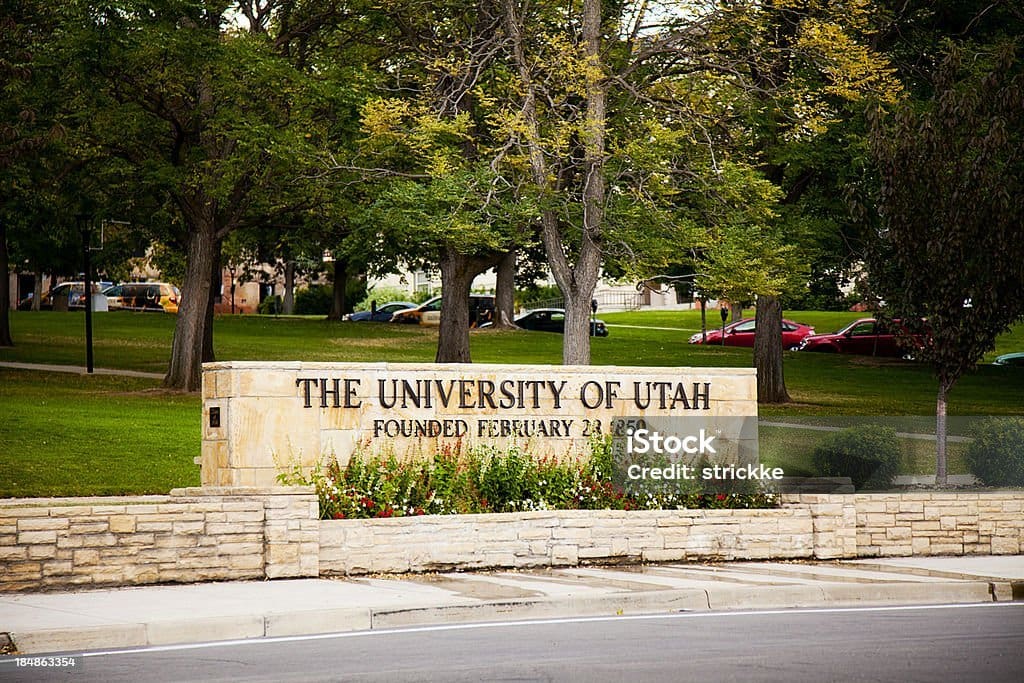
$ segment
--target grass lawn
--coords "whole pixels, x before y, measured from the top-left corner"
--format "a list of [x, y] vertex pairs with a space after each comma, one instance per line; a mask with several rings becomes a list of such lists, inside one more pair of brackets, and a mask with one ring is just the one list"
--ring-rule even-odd
[[52, 495], [69, 496], [132, 493], [165, 493], [174, 487], [199, 485], [199, 472], [193, 461], [200, 447], [199, 397], [168, 392], [153, 387], [155, 382], [130, 378], [102, 376], [85, 377], [71, 374], [32, 372], [0, 369], [0, 400], [2, 457], [0, 461], [0, 497]]
[[[158, 492], [198, 483], [198, 469], [191, 460], [199, 453], [200, 397], [162, 392], [155, 380], [0, 370], [0, 495], [69, 495]], [[331, 323], [320, 319], [255, 316], [223, 316], [215, 321], [215, 347], [220, 360], [283, 360], [424, 362], [435, 358], [436, 330], [366, 323]], [[764, 416], [933, 415], [936, 385], [927, 367], [900, 360], [785, 352], [786, 381], [794, 402], [784, 406], [761, 406]], [[698, 311], [603, 313], [599, 316], [611, 325], [610, 337], [594, 339], [592, 357], [595, 365], [705, 366], [751, 366], [752, 350], [689, 345], [686, 340], [701, 327]], [[175, 318], [171, 315], [113, 312], [94, 315], [94, 350], [96, 367], [163, 372], [167, 367]], [[13, 312], [11, 320], [16, 347], [0, 349], [0, 361], [84, 365], [84, 317], [83, 313]], [[960, 381], [950, 396], [951, 415], [1021, 414], [1024, 410], [1024, 369], [983, 366]], [[472, 332], [472, 352], [475, 362], [558, 364], [561, 358], [561, 335], [533, 332], [483, 331]], [[796, 456], [798, 442], [820, 438], [816, 435], [790, 439], [764, 439], [765, 459], [798, 472], [805, 460]], [[833, 331], [859, 316], [853, 313], [790, 312], [785, 317], [814, 325], [818, 331]], [[1001, 337], [992, 355], [1024, 349], [1024, 324]], [[925, 450], [907, 460], [906, 472], [928, 472], [930, 456]]]

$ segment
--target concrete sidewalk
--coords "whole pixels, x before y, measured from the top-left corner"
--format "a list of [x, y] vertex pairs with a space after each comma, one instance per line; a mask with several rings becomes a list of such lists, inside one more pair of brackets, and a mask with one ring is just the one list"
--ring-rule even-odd
[[[46, 372], [60, 372], [72, 374], [88, 374], [86, 366], [31, 363], [1, 361], [0, 369], [10, 369]], [[163, 379], [166, 373], [158, 373], [120, 369], [94, 368], [93, 374], [154, 379]]]
[[172, 585], [55, 593], [7, 594], [0, 597], [0, 632], [9, 634], [20, 653], [36, 653], [351, 631], [427, 624], [555, 617], [650, 613], [692, 610], [758, 609], [891, 604], [932, 604], [1024, 600], [1024, 556], [908, 558], [809, 563], [747, 562], [719, 564], [681, 564], [464, 573]]

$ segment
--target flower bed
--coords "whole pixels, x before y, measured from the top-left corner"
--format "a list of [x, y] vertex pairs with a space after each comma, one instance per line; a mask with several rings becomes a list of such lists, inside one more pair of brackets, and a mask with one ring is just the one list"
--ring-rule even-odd
[[306, 475], [298, 467], [278, 477], [282, 484], [314, 485], [319, 495], [321, 519], [383, 518], [416, 515], [515, 512], [542, 510], [640, 510], [708, 508], [776, 508], [776, 496], [760, 489], [709, 492], [693, 483], [632, 490], [613, 481], [614, 464], [609, 442], [594, 441], [589, 458], [559, 459], [547, 456], [537, 458], [514, 447], [504, 452], [489, 448], [446, 448], [430, 457], [403, 460], [393, 454], [365, 456], [357, 452], [343, 468], [333, 459]]

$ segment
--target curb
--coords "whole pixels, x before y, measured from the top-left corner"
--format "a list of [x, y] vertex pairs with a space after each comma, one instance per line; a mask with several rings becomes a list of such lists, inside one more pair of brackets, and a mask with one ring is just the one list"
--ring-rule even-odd
[[599, 616], [690, 611], [941, 604], [998, 602], [1024, 600], [1024, 582], [959, 581], [936, 583], [823, 584], [762, 587], [735, 586], [712, 589], [681, 589], [580, 597], [534, 598], [478, 603], [377, 609], [371, 608], [340, 608], [178, 620], [169, 620], [11, 633], [7, 634], [20, 654], [124, 648], [383, 629], [440, 624], [471, 623], [546, 618]]

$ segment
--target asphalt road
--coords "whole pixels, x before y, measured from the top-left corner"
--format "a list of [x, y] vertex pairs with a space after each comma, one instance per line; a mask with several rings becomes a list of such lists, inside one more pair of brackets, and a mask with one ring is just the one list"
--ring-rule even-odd
[[551, 620], [513, 623], [442, 626], [159, 648], [79, 655], [75, 668], [61, 671], [0, 665], [1, 680], [134, 681], [489, 681], [787, 681], [871, 681], [1024, 682], [1024, 603], [992, 603], [979, 606], [790, 610], [763, 612], [691, 613], [657, 616]]

